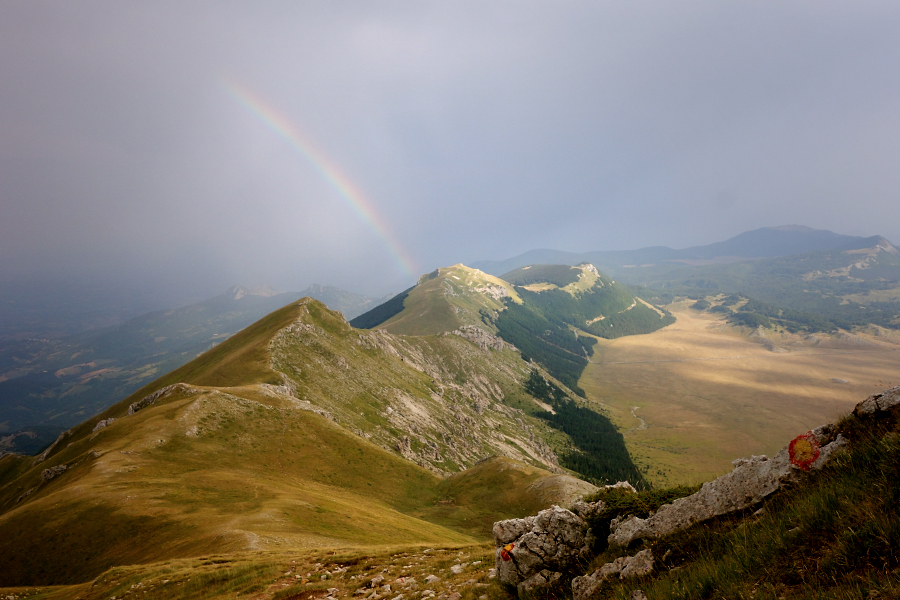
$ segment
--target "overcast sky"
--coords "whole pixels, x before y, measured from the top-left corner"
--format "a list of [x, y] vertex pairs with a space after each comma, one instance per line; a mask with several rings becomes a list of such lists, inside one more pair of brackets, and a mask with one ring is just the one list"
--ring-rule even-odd
[[52, 277], [64, 273], [175, 284], [191, 281], [215, 294], [234, 283], [263, 284], [294, 291], [315, 282], [373, 295], [399, 291], [438, 266], [509, 257], [534, 248], [586, 251], [665, 245], [677, 248], [715, 242], [757, 227], [796, 223], [852, 235], [882, 235], [900, 243], [900, 2], [761, 1], [729, 2], [482, 1], [409, 2], [43, 2], [4, 0], [0, 9], [0, 273]]

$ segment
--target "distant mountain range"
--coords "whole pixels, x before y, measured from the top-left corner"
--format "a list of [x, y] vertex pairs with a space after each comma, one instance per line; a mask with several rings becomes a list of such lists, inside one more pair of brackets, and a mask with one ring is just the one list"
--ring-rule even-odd
[[668, 264], [673, 266], [736, 262], [755, 259], [804, 254], [808, 252], [835, 250], [849, 250], [872, 247], [885, 240], [880, 236], [866, 237], [848, 236], [798, 225], [788, 225], [777, 227], [767, 227], [743, 233], [724, 241], [702, 246], [679, 249], [657, 246], [621, 251], [596, 251], [576, 253], [545, 249], [532, 250], [515, 257], [498, 261], [485, 260], [474, 262], [471, 266], [490, 274], [499, 275], [527, 265], [538, 264], [562, 264], [573, 265], [588, 262], [605, 272], [618, 275], [628, 268]]
[[156, 377], [180, 366], [274, 310], [306, 296], [318, 299], [351, 318], [384, 301], [366, 297], [329, 286], [313, 285], [303, 291], [282, 293], [266, 288], [232, 287], [223, 294], [199, 303], [177, 309], [152, 312], [115, 326], [89, 330], [76, 335], [55, 339], [29, 339], [0, 343], [0, 451], [36, 452], [48, 444], [61, 431], [104, 409]]

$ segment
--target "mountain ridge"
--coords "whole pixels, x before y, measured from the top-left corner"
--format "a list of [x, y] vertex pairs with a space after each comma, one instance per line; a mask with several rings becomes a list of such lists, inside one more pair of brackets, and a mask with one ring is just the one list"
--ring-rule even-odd
[[302, 292], [277, 292], [266, 286], [252, 287], [236, 285], [219, 295], [198, 303], [179, 308], [154, 311], [111, 327], [91, 330], [73, 336], [51, 340], [30, 340], [0, 344], [0, 451], [36, 452], [52, 441], [61, 431], [102, 410], [154, 378], [178, 367], [272, 311], [305, 296], [317, 297], [335, 308], [352, 316], [381, 301], [328, 286], [314, 284]]
[[[61, 435], [57, 441], [38, 457], [0, 456], [0, 548], [7, 584], [74, 583], [116, 564], [289, 545], [382, 544], [386, 543], [469, 544], [485, 538], [486, 521], [571, 497], [572, 489], [597, 489], [556, 467], [556, 457], [543, 438], [568, 438], [512, 404], [535, 403], [521, 385], [529, 370], [513, 350], [485, 348], [455, 334], [406, 339], [381, 331], [355, 331], [339, 313], [308, 297], [277, 310], [188, 363]], [[66, 560], [76, 547], [98, 547], [97, 551]], [[448, 505], [439, 500], [451, 494], [460, 502]], [[440, 477], [479, 467], [459, 477]], [[66, 563], [54, 573], [52, 564]]]
[[481, 260], [472, 263], [472, 267], [497, 275], [530, 264], [577, 264], [581, 262], [590, 262], [602, 270], [612, 271], [618, 274], [618, 269], [627, 265], [636, 266], [681, 261], [708, 261], [735, 262], [757, 258], [767, 258], [800, 254], [813, 251], [838, 249], [849, 250], [875, 245], [885, 238], [878, 236], [865, 237], [844, 235], [825, 230], [819, 230], [800, 225], [771, 226], [742, 233], [720, 242], [680, 249], [658, 246], [646, 247], [633, 250], [573, 252], [553, 250], [531, 250], [512, 258], [496, 261]]

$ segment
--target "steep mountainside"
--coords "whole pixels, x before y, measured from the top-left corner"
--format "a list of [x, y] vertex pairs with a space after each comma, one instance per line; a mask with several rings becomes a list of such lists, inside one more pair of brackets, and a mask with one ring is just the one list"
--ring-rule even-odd
[[63, 430], [99, 412], [160, 375], [180, 366], [267, 314], [303, 296], [314, 297], [353, 317], [366, 309], [375, 301], [337, 288], [314, 285], [303, 292], [279, 293], [266, 288], [252, 289], [236, 286], [219, 296], [200, 303], [177, 309], [153, 312], [112, 327], [97, 329], [61, 339], [36, 339], [6, 342], [0, 346], [0, 449], [34, 454], [48, 445]]
[[640, 299], [589, 264], [572, 267], [563, 265], [528, 265], [497, 278], [461, 265], [438, 270], [421, 278], [416, 287], [351, 322], [386, 331], [411, 335], [448, 332], [466, 325], [490, 330], [520, 350], [524, 359], [537, 361], [555, 377], [579, 395], [585, 394], [577, 385], [578, 378], [586, 365], [597, 337], [612, 338], [654, 331], [675, 321], [668, 313]]
[[672, 315], [635, 296], [628, 290], [597, 270], [592, 264], [582, 264], [574, 267], [559, 265], [541, 265], [527, 266], [507, 273], [501, 278], [515, 284], [515, 290], [522, 299], [522, 304], [505, 303], [505, 310], [484, 316], [494, 324], [503, 339], [517, 346], [526, 358], [532, 358], [579, 395], [584, 395], [577, 382], [587, 364], [597, 338], [609, 339], [655, 331], [674, 322]]
[[399, 298], [388, 301], [389, 310], [378, 307], [350, 322], [355, 326], [382, 329], [394, 334], [413, 335], [427, 335], [452, 331], [464, 325], [486, 326], [481, 316], [483, 311], [495, 311], [504, 309], [503, 299], [508, 298], [514, 303], [521, 303], [519, 296], [508, 282], [460, 264], [451, 267], [441, 268], [421, 277], [416, 285]]
[[[595, 489], [560, 470], [554, 447], [579, 455], [578, 439], [513, 405], [529, 407], [531, 414], [544, 410], [523, 387], [535, 373], [502, 341], [472, 327], [440, 336], [402, 339], [384, 331], [355, 331], [342, 316], [308, 297], [278, 310], [211, 350], [66, 433], [38, 457], [3, 456], [0, 465], [0, 585], [84, 581], [112, 565], [244, 550], [380, 544], [465, 544], [485, 538], [485, 523], [504, 515], [519, 515], [550, 502], [569, 502], [575, 492]], [[557, 386], [558, 403], [572, 400]], [[443, 481], [438, 474], [459, 473]]]

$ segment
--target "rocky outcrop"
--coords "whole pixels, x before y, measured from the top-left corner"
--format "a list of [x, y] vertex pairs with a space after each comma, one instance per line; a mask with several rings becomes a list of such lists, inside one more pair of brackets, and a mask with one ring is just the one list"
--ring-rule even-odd
[[874, 415], [879, 412], [886, 412], [900, 404], [900, 386], [895, 386], [880, 393], [871, 396], [856, 406], [852, 413], [858, 417], [866, 417]]
[[113, 418], [109, 418], [100, 421], [96, 424], [92, 431], [95, 432], [108, 426], [117, 419]]
[[160, 399], [172, 392], [193, 393], [192, 387], [187, 384], [181, 383], [177, 383], [162, 388], [145, 397], [141, 400], [130, 404], [126, 415], [132, 415], [141, 410], [155, 403]]
[[552, 571], [543, 569], [528, 579], [522, 582], [517, 585], [517, 591], [520, 597], [532, 594], [542, 589], [547, 588], [556, 583], [562, 578], [562, 573]]
[[[750, 508], [786, 485], [799, 482], [806, 472], [820, 470], [850, 443], [833, 423], [800, 435], [773, 457], [755, 456], [735, 460], [733, 471], [703, 485], [698, 492], [662, 506], [647, 518], [631, 516], [612, 519], [609, 524], [609, 546], [625, 547], [638, 540], [656, 538], [685, 529], [697, 523]], [[532, 591], [556, 581], [588, 557], [588, 549], [592, 544], [591, 533], [585, 531], [587, 522], [597, 518], [606, 508], [603, 502], [575, 501], [571, 512], [555, 506], [534, 516], [495, 523], [493, 531], [496, 547], [497, 574], [501, 581], [517, 586], [520, 593]], [[596, 596], [603, 582], [613, 577], [624, 578], [652, 573], [654, 558], [648, 549], [631, 556], [622, 557], [604, 565], [589, 575], [573, 578], [572, 583], [575, 600], [587, 600]], [[853, 413], [859, 419], [877, 419], [888, 413], [900, 412], [900, 385], [871, 396], [856, 406]], [[611, 486], [636, 491], [628, 483]], [[631, 597], [647, 598], [640, 590], [635, 590]]]
[[[626, 546], [637, 539], [656, 538], [689, 527], [693, 524], [748, 508], [759, 503], [765, 498], [786, 484], [794, 482], [805, 469], [791, 456], [791, 446], [787, 446], [771, 459], [765, 456], [754, 456], [733, 461], [735, 467], [732, 472], [704, 484], [698, 492], [660, 507], [656, 513], [647, 518], [632, 517], [621, 520], [615, 518], [610, 522], [609, 545]], [[806, 434], [818, 447], [818, 455], [807, 467], [815, 470], [820, 469], [832, 458], [833, 454], [847, 445], [847, 439], [837, 433], [835, 425], [826, 425]]]
[[563, 573], [571, 571], [579, 562], [587, 559], [589, 555], [586, 536], [586, 523], [582, 518], [570, 511], [554, 505], [534, 516], [497, 522], [492, 529], [496, 546], [495, 560], [498, 577], [502, 582], [517, 586], [521, 593], [528, 592], [556, 581]]
[[651, 550], [647, 549], [632, 556], [621, 557], [612, 562], [605, 564], [589, 575], [573, 578], [572, 587], [574, 600], [589, 600], [595, 597], [601, 584], [608, 579], [614, 578], [625, 579], [636, 576], [645, 575], [651, 573], [654, 567], [654, 560]]
[[[704, 484], [697, 493], [663, 506], [653, 515], [646, 519], [632, 517], [619, 521], [614, 519], [610, 524], [609, 544], [625, 546], [637, 539], [658, 537], [690, 526], [695, 523], [751, 507], [786, 484], [795, 482], [804, 471], [820, 469], [831, 460], [834, 454], [848, 445], [848, 440], [838, 433], [836, 425], [828, 424], [817, 428], [796, 438], [771, 459], [765, 456], [754, 456], [733, 461], [735, 467], [732, 472]], [[900, 385], [871, 396], [856, 406], [853, 413], [857, 418], [868, 418], [890, 411], [900, 405]]]
[[48, 468], [43, 470], [41, 474], [42, 482], [46, 483], [67, 470], [68, 466], [69, 465], [63, 464], [54, 467]]
[[483, 329], [474, 325], [462, 325], [461, 327], [449, 333], [451, 333], [468, 340], [478, 346], [483, 350], [494, 350], [499, 351], [506, 347], [516, 349], [498, 337], [489, 333]]
[[61, 433], [56, 440], [37, 457], [34, 464], [38, 464], [46, 460], [49, 456], [61, 443], [65, 439], [72, 435], [73, 430], [69, 429]]

